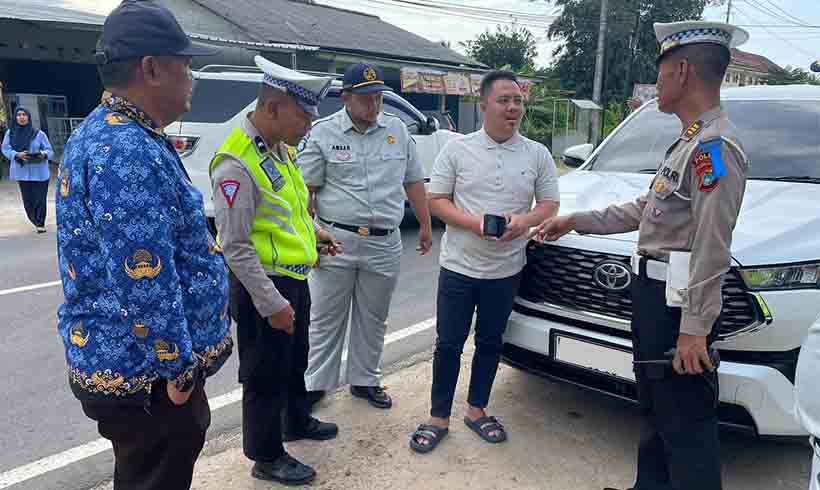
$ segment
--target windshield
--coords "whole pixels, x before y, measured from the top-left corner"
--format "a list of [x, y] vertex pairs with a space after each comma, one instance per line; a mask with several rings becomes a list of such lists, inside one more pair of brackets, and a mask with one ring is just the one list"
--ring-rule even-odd
[[[751, 162], [748, 178], [769, 179], [791, 177], [801, 177], [820, 178], [820, 101], [785, 101], [763, 100], [735, 101], [729, 100], [723, 104], [737, 130], [742, 143]], [[658, 167], [663, 160], [667, 149], [680, 136], [681, 126], [676, 116], [660, 113], [654, 101], [615, 134], [600, 150], [593, 163], [592, 170], [615, 172], [647, 172]]]

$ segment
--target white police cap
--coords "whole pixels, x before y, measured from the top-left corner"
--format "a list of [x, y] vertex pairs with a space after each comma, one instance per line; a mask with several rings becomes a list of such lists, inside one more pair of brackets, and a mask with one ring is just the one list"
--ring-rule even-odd
[[318, 106], [322, 99], [326, 96], [333, 78], [329, 77], [319, 77], [306, 74], [286, 68], [257, 55], [254, 60], [258, 68], [264, 72], [263, 83], [280, 90], [293, 97], [306, 112], [318, 117]]
[[684, 21], [686, 22], [663, 23], [654, 23], [654, 29], [657, 39], [660, 44], [660, 52], [657, 59], [659, 62], [664, 55], [677, 48], [684, 45], [708, 43], [723, 46], [729, 49], [739, 46], [746, 42], [749, 38], [748, 32], [741, 28], [726, 23], [697, 21]]

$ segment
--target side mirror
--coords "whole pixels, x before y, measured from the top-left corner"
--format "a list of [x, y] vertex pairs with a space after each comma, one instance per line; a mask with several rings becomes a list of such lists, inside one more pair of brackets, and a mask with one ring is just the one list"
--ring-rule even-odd
[[594, 146], [588, 143], [587, 144], [577, 145], [567, 148], [564, 152], [562, 159], [564, 164], [572, 168], [576, 168], [581, 166], [587, 160], [594, 150]]
[[437, 119], [431, 116], [428, 116], [426, 122], [426, 131], [429, 135], [440, 129], [440, 127], [439, 123]]

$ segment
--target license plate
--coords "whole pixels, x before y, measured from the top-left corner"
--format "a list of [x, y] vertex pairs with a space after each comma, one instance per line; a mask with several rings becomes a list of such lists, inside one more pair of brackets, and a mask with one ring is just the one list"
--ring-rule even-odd
[[593, 371], [625, 380], [635, 382], [635, 377], [633, 370], [633, 356], [631, 352], [600, 344], [593, 341], [587, 341], [572, 337], [556, 334], [554, 338], [554, 344], [553, 357], [556, 361]]

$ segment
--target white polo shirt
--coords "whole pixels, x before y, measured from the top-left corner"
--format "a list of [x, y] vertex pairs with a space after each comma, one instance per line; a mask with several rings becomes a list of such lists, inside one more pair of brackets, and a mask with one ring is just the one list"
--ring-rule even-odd
[[[528, 139], [517, 133], [507, 142], [498, 144], [482, 129], [463, 137], [449, 142], [442, 150], [435, 162], [428, 191], [432, 194], [451, 195], [456, 207], [474, 216], [485, 214], [526, 214], [532, 209], [534, 201], [560, 201], [556, 167], [550, 152], [544, 145]], [[525, 264], [526, 235], [518, 239], [508, 242], [486, 240], [465, 229], [448, 226], [442, 241], [440, 264], [446, 269], [477, 279], [497, 279], [510, 277], [520, 272]]]

